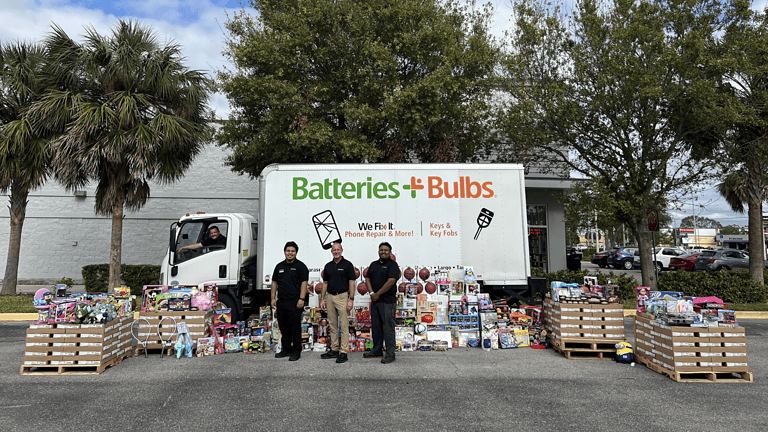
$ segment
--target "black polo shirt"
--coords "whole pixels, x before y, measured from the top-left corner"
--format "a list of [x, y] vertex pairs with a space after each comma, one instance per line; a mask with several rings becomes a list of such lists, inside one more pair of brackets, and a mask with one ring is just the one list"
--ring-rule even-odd
[[335, 295], [350, 291], [349, 290], [349, 280], [355, 280], [355, 269], [352, 263], [342, 257], [337, 264], [333, 260], [326, 264], [323, 271], [323, 281], [328, 283], [327, 292]]
[[[374, 292], [378, 292], [382, 288], [389, 278], [393, 278], [397, 280], [400, 274], [399, 267], [395, 261], [390, 259], [383, 263], [379, 260], [374, 261], [369, 265], [366, 277], [370, 279], [371, 285]], [[385, 303], [396, 303], [396, 295], [397, 287], [393, 286], [379, 297], [379, 301]]]
[[272, 276], [272, 280], [277, 282], [278, 299], [281, 301], [293, 300], [298, 301], [301, 293], [301, 283], [309, 280], [309, 271], [305, 264], [296, 258], [292, 263], [288, 263], [284, 260], [276, 265]]

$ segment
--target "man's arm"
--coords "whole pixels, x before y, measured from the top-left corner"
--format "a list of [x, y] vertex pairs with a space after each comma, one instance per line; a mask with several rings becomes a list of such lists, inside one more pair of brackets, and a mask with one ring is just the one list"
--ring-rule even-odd
[[273, 310], [272, 312], [274, 313], [274, 309], [276, 308], [276, 302], [277, 286], [277, 282], [274, 280], [272, 280], [271, 285], [271, 303]]
[[320, 308], [323, 310], [327, 310], [327, 308], [325, 302], [325, 298], [327, 290], [328, 283], [324, 280], [322, 284], [321, 292], [320, 297], [321, 295]]
[[181, 247], [177, 249], [177, 252], [180, 252], [181, 250], [190, 249], [195, 249], [203, 247], [202, 243], [194, 243], [196, 244], [192, 244]]
[[307, 288], [308, 284], [306, 280], [303, 280], [301, 284], [300, 293], [300, 297], [297, 303], [297, 308], [299, 309], [303, 309], [304, 307], [304, 299], [307, 294]]
[[350, 279], [349, 284], [349, 298], [347, 304], [347, 312], [349, 312], [352, 308], [354, 304], [354, 300], [353, 300], [355, 293], [355, 284], [356, 280]]

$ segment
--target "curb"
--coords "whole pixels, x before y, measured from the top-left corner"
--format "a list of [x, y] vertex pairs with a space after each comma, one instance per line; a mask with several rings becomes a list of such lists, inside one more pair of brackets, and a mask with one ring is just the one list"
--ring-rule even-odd
[[[38, 318], [38, 313], [0, 313], [0, 321], [34, 321]], [[737, 320], [746, 319], [768, 319], [768, 311], [736, 311], [735, 313]], [[634, 310], [624, 310], [624, 316], [636, 316], [636, 311]], [[134, 318], [138, 318], [138, 312], [135, 312]]]

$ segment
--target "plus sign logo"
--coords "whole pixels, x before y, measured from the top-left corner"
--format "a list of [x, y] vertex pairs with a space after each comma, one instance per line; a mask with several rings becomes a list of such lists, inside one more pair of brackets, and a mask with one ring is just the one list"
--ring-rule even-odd
[[416, 191], [418, 190], [422, 190], [424, 189], [424, 185], [422, 185], [422, 180], [417, 178], [414, 176], [412, 176], [409, 185], [404, 185], [403, 188], [405, 190], [410, 190], [411, 192], [411, 196], [412, 198], [416, 198]]

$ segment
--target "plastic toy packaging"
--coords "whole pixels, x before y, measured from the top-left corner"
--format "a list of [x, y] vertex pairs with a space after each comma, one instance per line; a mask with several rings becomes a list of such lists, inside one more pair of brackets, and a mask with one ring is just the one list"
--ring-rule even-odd
[[188, 358], [192, 358], [193, 342], [189, 334], [189, 329], [185, 322], [181, 322], [177, 324], [177, 334], [178, 334], [176, 343], [174, 347], [176, 351], [176, 356], [178, 360], [183, 354]]

